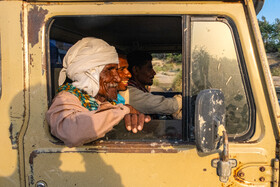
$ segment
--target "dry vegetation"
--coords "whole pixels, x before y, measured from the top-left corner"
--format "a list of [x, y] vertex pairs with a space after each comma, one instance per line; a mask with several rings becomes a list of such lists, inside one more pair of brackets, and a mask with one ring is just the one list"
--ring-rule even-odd
[[275, 87], [280, 87], [280, 57], [279, 53], [268, 53], [267, 56], [269, 65], [270, 65], [271, 74], [272, 74]]

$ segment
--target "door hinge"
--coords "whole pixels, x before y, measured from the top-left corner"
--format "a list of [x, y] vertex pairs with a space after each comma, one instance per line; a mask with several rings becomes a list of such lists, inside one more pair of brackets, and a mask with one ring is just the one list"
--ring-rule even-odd
[[278, 185], [279, 177], [279, 161], [277, 158], [273, 160], [273, 182], [276, 187]]

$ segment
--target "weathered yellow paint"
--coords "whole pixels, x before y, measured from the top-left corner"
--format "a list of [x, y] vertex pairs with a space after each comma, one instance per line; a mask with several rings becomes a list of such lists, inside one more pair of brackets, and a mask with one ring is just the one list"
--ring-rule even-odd
[[[279, 131], [276, 122], [279, 109], [275, 105], [272, 95], [269, 73], [264, 73], [263, 59], [259, 55], [258, 49], [263, 52], [263, 48], [257, 49], [256, 37], [260, 41], [260, 34], [252, 35], [254, 28], [244, 12], [245, 6], [240, 2], [190, 2], [116, 2], [112, 3], [92, 2], [47, 2], [42, 2], [0, 1], [0, 25], [2, 68], [2, 96], [0, 100], [0, 139], [1, 143], [0, 176], [0, 186], [34, 186], [37, 181], [43, 180], [50, 186], [187, 186], [243, 186], [252, 184], [240, 182], [235, 176], [241, 167], [252, 164], [270, 166], [272, 161], [276, 156], [276, 139], [278, 139]], [[166, 15], [198, 14], [221, 15], [226, 15], [234, 21], [239, 34], [256, 108], [256, 130], [254, 136], [246, 142], [230, 142], [229, 157], [237, 160], [237, 167], [232, 169], [232, 175], [226, 184], [221, 183], [216, 173], [216, 168], [211, 167], [211, 160], [219, 157], [218, 153], [207, 155], [196, 152], [195, 145], [161, 146], [163, 150], [175, 149], [179, 153], [156, 153], [152, 148], [150, 153], [105, 153], [100, 147], [89, 145], [71, 149], [59, 144], [55, 144], [56, 140], [50, 135], [45, 118], [45, 113], [48, 109], [47, 90], [47, 45], [46, 37], [49, 21], [55, 16], [80, 15], [157, 15], [155, 14]], [[269, 182], [264, 182], [257, 185], [270, 186]], [[9, 130], [11, 123], [13, 130], [10, 134]], [[249, 4], [253, 2], [248, 0]]]
[[[67, 158], [75, 158], [78, 153], [64, 152], [66, 153], [55, 153], [51, 155], [47, 153], [39, 154], [34, 160], [34, 179], [42, 179], [49, 182], [49, 185], [61, 184], [65, 183], [69, 185], [71, 184], [69, 180], [73, 177], [78, 176], [74, 181], [77, 186], [89, 185], [116, 186], [152, 186], [156, 185], [169, 186], [174, 183], [177, 186], [192, 186], [196, 184], [203, 186], [216, 186], [219, 182], [216, 174], [216, 170], [210, 166], [208, 161], [219, 156], [216, 154], [209, 156], [204, 155], [203, 159], [198, 160], [197, 153], [194, 147], [192, 149], [175, 154], [154, 154], [146, 153], [138, 154], [130, 153], [98, 154], [89, 152], [87, 153], [79, 153], [83, 158], [86, 170], [83, 172], [75, 172], [75, 176], [72, 172], [67, 172], [59, 169], [62, 160], [56, 159], [67, 153]], [[268, 165], [265, 150], [247, 149], [249, 148], [239, 149], [236, 154], [234, 153], [230, 154], [230, 157], [242, 160], [246, 163], [250, 163], [252, 156], [255, 162], [264, 163]], [[39, 165], [44, 162], [51, 163], [51, 164], [43, 168]], [[64, 180], [50, 181], [46, 179], [50, 178], [57, 178], [57, 177]], [[227, 184], [227, 185], [235, 183], [232, 176]], [[183, 179], [185, 180], [178, 180], [178, 178]], [[45, 172], [39, 172], [43, 170]]]
[[18, 170], [19, 166], [18, 162], [17, 137], [24, 120], [24, 95], [23, 91], [24, 87], [24, 75], [23, 77], [24, 68], [23, 64], [18, 62], [23, 62], [23, 59], [21, 27], [22, 2], [6, 2], [0, 1], [0, 19], [1, 55], [2, 95], [0, 99], [0, 112], [1, 116], [0, 129], [1, 152], [0, 161], [0, 186], [16, 186], [19, 182], [19, 174]]
[[74, 154], [61, 154], [59, 158], [59, 161], [61, 162], [61, 166], [60, 164], [59, 169], [63, 172], [86, 172], [85, 163], [81, 154], [77, 153], [72, 153]]

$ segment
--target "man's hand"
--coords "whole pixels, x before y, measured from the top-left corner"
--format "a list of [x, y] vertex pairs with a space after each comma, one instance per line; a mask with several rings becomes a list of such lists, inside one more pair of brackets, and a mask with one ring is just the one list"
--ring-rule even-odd
[[130, 109], [130, 113], [124, 116], [126, 117], [124, 117], [126, 129], [129, 131], [132, 131], [133, 133], [137, 133], [137, 132], [142, 130], [144, 126], [144, 123], [150, 122], [151, 118], [149, 115], [144, 115], [144, 114], [139, 112], [134, 108], [130, 105], [126, 104], [125, 106], [126, 106]]

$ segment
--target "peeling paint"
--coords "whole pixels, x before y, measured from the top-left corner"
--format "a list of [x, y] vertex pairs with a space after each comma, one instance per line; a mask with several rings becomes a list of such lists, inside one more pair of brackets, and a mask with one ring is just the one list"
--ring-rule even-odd
[[157, 145], [157, 143], [155, 142], [153, 143], [149, 144], [153, 147]]
[[40, 29], [44, 23], [45, 17], [48, 13], [48, 10], [44, 10], [41, 6], [39, 10], [39, 7], [35, 5], [33, 9], [31, 9], [28, 13], [28, 41], [31, 45], [32, 47], [39, 42], [39, 33]]
[[199, 117], [199, 124], [201, 128], [206, 122], [202, 116], [200, 114]]
[[13, 124], [11, 123], [9, 128], [9, 132], [10, 136], [9, 137], [13, 146], [14, 143], [13, 136]]
[[18, 132], [15, 134], [14, 135], [13, 128], [13, 123], [11, 123], [9, 128], [9, 132], [10, 136], [9, 136], [12, 146], [13, 149], [17, 149], [18, 136]]
[[161, 146], [161, 149], [167, 150], [174, 149], [172, 146], [167, 146], [169, 147], [163, 146]]
[[30, 154], [29, 159], [29, 164], [31, 164], [32, 165], [35, 157], [37, 157], [38, 153], [37, 151], [34, 151]]
[[220, 100], [216, 101], [216, 104], [222, 105], [223, 104], [223, 100]]
[[22, 39], [23, 37], [23, 32], [24, 34], [23, 27], [24, 29], [23, 23], [24, 25], [22, 12], [20, 14], [20, 20], [21, 34], [20, 32]]
[[224, 126], [225, 125], [219, 125], [218, 130], [218, 134], [219, 136], [223, 136], [223, 132], [226, 132], [226, 130]]
[[29, 57], [30, 61], [29, 59], [30, 63], [29, 61], [30, 65], [30, 66], [34, 67], [33, 60], [33, 54], [30, 54], [30, 59]]

